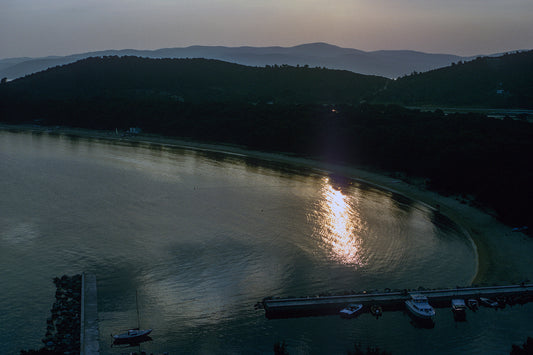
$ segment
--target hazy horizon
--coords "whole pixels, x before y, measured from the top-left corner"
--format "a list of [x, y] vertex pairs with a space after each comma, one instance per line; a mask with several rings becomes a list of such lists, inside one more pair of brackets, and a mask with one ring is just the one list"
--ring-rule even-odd
[[149, 50], [196, 45], [237, 47], [244, 46], [262, 47], [273, 46], [290, 47], [308, 43], [323, 42], [342, 47], [367, 51], [384, 50], [411, 50], [429, 53], [439, 53], [472, 56], [533, 48], [533, 1], [527, 0], [397, 0], [333, 0], [326, 4], [313, 0], [272, 0], [267, 3], [262, 0], [155, 0], [148, 2], [137, 0], [52, 0], [45, 3], [35, 0], [3, 0], [0, 5], [0, 58], [60, 56], [94, 51], [128, 49]]
[[486, 55], [490, 55], [520, 51], [532, 50], [532, 48], [518, 48], [506, 51], [483, 53], [479, 53], [472, 55], [464, 56], [459, 54], [446, 52], [430, 52], [413, 49], [385, 49], [387, 48], [372, 50], [365, 50], [360, 48], [346, 47], [336, 45], [331, 43], [321, 42], [312, 42], [308, 43], [302, 43], [291, 46], [287, 46], [271, 45], [267, 46], [239, 45], [232, 46], [216, 45], [210, 45], [194, 44], [185, 46], [165, 47], [149, 49], [143, 48], [111, 48], [79, 51], [70, 53], [60, 54], [53, 54], [42, 56], [29, 56], [7, 57], [0, 57], [0, 60], [6, 59], [25, 58], [30, 58], [34, 59], [41, 58], [66, 57], [74, 55], [89, 53], [112, 51], [154, 51], [166, 49], [196, 47], [214, 47], [237, 48], [242, 48], [246, 47], [253, 48], [267, 48], [269, 47], [290, 48], [308, 45], [319, 44], [323, 44], [340, 47], [341, 48], [359, 50], [370, 53], [377, 51], [412, 51], [429, 54], [455, 55], [465, 57], [473, 57]]

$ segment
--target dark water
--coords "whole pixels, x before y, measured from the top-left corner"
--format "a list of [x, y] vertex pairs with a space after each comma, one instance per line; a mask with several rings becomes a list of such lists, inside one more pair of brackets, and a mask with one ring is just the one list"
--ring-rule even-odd
[[275, 342], [285, 341], [291, 354], [319, 354], [344, 353], [356, 343], [375, 346], [398, 353], [507, 353], [512, 343], [523, 343], [532, 330], [530, 321], [533, 309], [529, 306], [469, 313], [466, 323], [455, 323], [448, 309], [438, 309], [435, 329], [417, 329], [404, 312], [389, 312], [378, 321], [367, 314], [349, 321], [333, 316], [267, 320], [263, 312], [254, 310], [254, 304], [266, 296], [313, 295], [324, 292], [388, 288], [449, 287], [469, 284], [475, 272], [475, 254], [470, 241], [446, 218], [418, 202], [340, 178], [243, 157], [142, 144], [125, 144], [55, 135], [0, 132], [0, 317], [1, 351], [9, 354], [24, 349], [40, 347], [54, 296], [53, 277], [87, 271], [97, 275], [101, 346], [102, 354], [124, 354], [136, 349], [112, 348], [109, 334], [137, 325], [136, 291], [138, 295], [141, 327], [154, 328], [153, 341], [142, 345], [141, 351], [207, 354], [230, 353], [271, 353]]

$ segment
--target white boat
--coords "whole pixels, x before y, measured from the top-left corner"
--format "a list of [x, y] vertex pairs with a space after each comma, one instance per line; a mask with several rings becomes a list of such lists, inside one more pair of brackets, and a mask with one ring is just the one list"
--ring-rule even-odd
[[140, 322], [139, 307], [138, 303], [137, 290], [136, 292], [136, 301], [137, 315], [138, 327], [136, 328], [129, 329], [124, 333], [113, 335], [112, 336], [114, 340], [114, 344], [123, 344], [128, 343], [130, 344], [143, 342], [152, 339], [148, 336], [152, 331], [152, 329], [148, 329], [142, 330], [140, 328]]
[[345, 318], [354, 317], [358, 315], [358, 314], [362, 312], [363, 306], [362, 304], [349, 304], [347, 307], [343, 308], [340, 312], [341, 317]]
[[435, 311], [431, 305], [429, 305], [427, 297], [419, 294], [411, 294], [411, 299], [405, 302], [407, 308], [414, 316], [424, 320], [432, 320], [435, 315]]
[[488, 307], [492, 307], [494, 308], [499, 306], [498, 302], [490, 299], [488, 298], [480, 297], [479, 299], [481, 304], [482, 304]]
[[464, 300], [462, 299], [452, 299], [451, 302], [452, 310], [456, 319], [464, 319], [466, 316], [466, 304]]
[[137, 329], [130, 329], [125, 333], [114, 335], [113, 334], [114, 342], [117, 343], [132, 343], [139, 342], [147, 338], [150, 333], [152, 332], [152, 329], [141, 330]]

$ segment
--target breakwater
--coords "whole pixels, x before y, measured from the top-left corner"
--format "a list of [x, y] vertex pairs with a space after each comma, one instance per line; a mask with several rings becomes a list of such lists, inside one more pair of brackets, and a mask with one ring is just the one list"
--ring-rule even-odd
[[451, 289], [429, 290], [397, 291], [364, 293], [330, 296], [275, 298], [265, 298], [260, 304], [264, 309], [267, 318], [286, 318], [319, 315], [336, 314], [350, 303], [363, 304], [367, 311], [371, 305], [380, 305], [384, 311], [404, 309], [404, 302], [410, 298], [410, 293], [423, 294], [434, 307], [449, 307], [452, 298], [468, 299], [466, 298], [492, 297], [499, 298], [511, 304], [533, 302], [533, 284], [522, 284], [518, 285], [484, 287], [471, 287]]
[[64, 275], [60, 278], [57, 277], [52, 280], [56, 286], [55, 301], [51, 310], [51, 315], [46, 321], [46, 332], [42, 340], [44, 347], [38, 350], [22, 350], [20, 354], [40, 354], [53, 353], [69, 355], [70, 354], [79, 354], [80, 348], [81, 299], [82, 276], [78, 275], [70, 276]]
[[80, 355], [95, 355], [99, 354], [99, 335], [98, 318], [97, 295], [96, 275], [84, 273], [82, 275], [81, 321], [80, 338]]

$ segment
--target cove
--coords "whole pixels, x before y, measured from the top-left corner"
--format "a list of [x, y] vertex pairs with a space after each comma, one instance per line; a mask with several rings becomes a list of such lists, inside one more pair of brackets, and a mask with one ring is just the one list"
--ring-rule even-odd
[[[141, 143], [115, 142], [41, 133], [0, 133], [2, 212], [0, 219], [0, 265], [4, 273], [0, 305], [5, 314], [2, 331], [9, 336], [8, 352], [38, 346], [53, 297], [50, 279], [58, 275], [88, 271], [98, 276], [101, 353], [122, 353], [120, 349], [111, 348], [106, 335], [137, 323], [134, 292], [138, 291], [141, 326], [154, 328], [153, 342], [143, 345], [146, 352], [228, 353], [270, 353], [275, 342], [285, 340], [292, 353], [344, 353], [357, 342], [402, 354], [414, 348], [446, 354], [451, 347], [460, 353], [480, 346], [490, 350], [507, 344], [478, 335], [482, 323], [500, 318], [498, 324], [505, 328], [505, 313], [488, 311], [457, 326], [444, 310], [438, 315], [435, 330], [416, 329], [402, 312], [394, 312], [378, 321], [368, 316], [352, 322], [330, 317], [267, 321], [252, 305], [266, 296], [293, 296], [367, 289], [433, 287], [451, 287], [468, 284], [475, 273], [475, 253], [468, 238], [448, 219], [427, 206], [397, 194], [321, 172], [239, 156]], [[518, 309], [509, 309], [511, 319], [521, 319]], [[451, 345], [450, 336], [460, 339]]]

